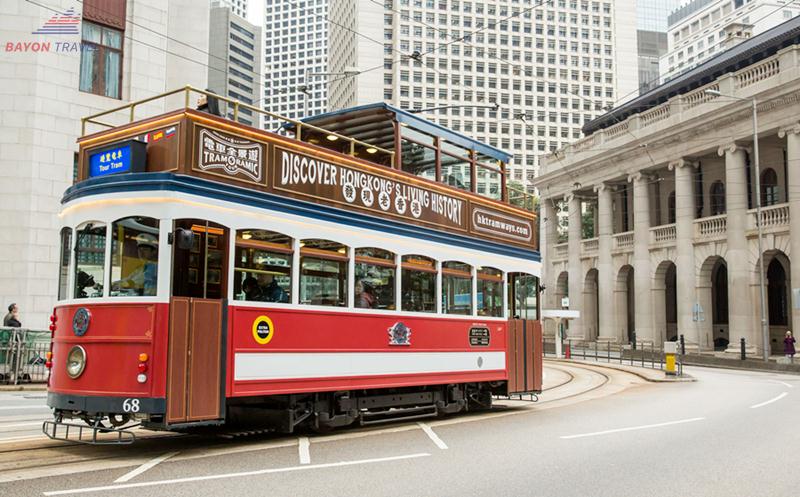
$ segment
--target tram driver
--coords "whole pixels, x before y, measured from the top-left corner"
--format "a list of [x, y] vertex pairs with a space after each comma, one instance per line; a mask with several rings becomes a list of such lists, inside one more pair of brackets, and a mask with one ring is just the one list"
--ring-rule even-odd
[[128, 292], [134, 295], [145, 296], [155, 296], [157, 289], [157, 279], [158, 269], [157, 265], [158, 249], [158, 241], [154, 235], [147, 233], [141, 233], [135, 238], [137, 245], [137, 255], [141, 264], [125, 277], [117, 281], [112, 284], [112, 290], [116, 290], [122, 292]]

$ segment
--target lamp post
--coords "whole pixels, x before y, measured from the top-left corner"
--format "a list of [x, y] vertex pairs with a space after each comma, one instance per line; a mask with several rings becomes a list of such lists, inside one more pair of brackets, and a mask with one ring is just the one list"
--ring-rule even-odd
[[758, 139], [757, 102], [755, 97], [750, 99], [728, 95], [724, 95], [718, 91], [708, 89], [703, 92], [709, 95], [720, 96], [745, 101], [750, 101], [752, 108], [754, 165], [756, 171], [755, 178], [756, 200], [756, 215], [757, 237], [759, 257], [759, 279], [760, 301], [760, 318], [761, 320], [764, 361], [768, 363], [770, 352], [770, 336], [767, 318], [766, 305], [765, 271], [763, 256], [763, 236], [761, 202], [761, 196], [760, 173]]

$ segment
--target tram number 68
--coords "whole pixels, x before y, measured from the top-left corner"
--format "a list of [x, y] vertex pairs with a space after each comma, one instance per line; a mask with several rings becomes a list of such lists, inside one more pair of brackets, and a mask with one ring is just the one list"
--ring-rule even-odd
[[123, 411], [127, 413], [132, 412], [130, 413], [135, 413], [139, 412], [140, 408], [140, 399], [134, 399], [128, 398], [123, 401], [122, 407]]

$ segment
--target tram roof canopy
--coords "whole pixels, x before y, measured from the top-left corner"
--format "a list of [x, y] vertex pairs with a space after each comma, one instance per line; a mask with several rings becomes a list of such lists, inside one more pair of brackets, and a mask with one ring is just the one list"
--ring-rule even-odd
[[[480, 155], [507, 163], [514, 155], [502, 150], [471, 138], [425, 119], [409, 111], [397, 108], [382, 102], [378, 102], [321, 114], [304, 118], [300, 121], [389, 150], [395, 149], [395, 137], [394, 120], [402, 125], [474, 151]], [[294, 130], [294, 125], [288, 122], [284, 127], [289, 130]]]

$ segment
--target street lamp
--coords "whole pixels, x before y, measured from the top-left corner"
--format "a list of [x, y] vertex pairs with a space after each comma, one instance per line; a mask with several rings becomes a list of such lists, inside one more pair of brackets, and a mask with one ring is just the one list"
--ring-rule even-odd
[[756, 201], [757, 219], [756, 218], [759, 259], [760, 314], [762, 330], [762, 336], [764, 352], [764, 361], [768, 363], [770, 352], [770, 338], [766, 312], [765, 269], [763, 260], [761, 194], [758, 138], [757, 103], [755, 96], [751, 99], [728, 95], [724, 95], [720, 92], [716, 90], [706, 89], [704, 93], [710, 95], [717, 96], [721, 96], [737, 100], [750, 101], [752, 106], [752, 112], [754, 152]]

